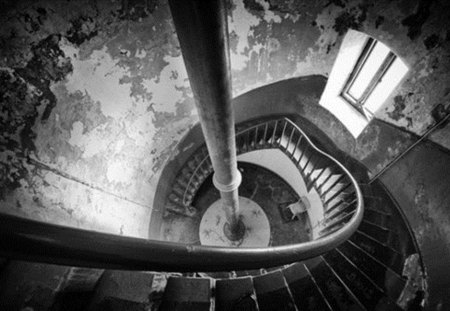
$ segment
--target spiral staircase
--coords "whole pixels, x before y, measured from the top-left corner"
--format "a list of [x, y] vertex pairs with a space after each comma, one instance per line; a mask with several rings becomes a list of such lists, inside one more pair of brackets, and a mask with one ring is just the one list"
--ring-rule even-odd
[[[131, 283], [143, 277], [149, 288], [148, 299], [139, 302], [101, 294], [108, 286], [107, 272], [99, 281], [100, 272], [90, 290], [90, 295], [81, 309], [102, 310], [420, 310], [420, 300], [410, 293], [411, 281], [403, 272], [408, 262], [420, 260], [413, 238], [394, 201], [381, 183], [356, 183], [351, 174], [336, 160], [316, 147], [301, 129], [288, 118], [277, 118], [258, 122], [254, 121], [238, 126], [236, 138], [238, 154], [242, 154], [269, 149], [281, 150], [295, 166], [302, 177], [308, 192], [316, 192], [321, 203], [310, 208], [319, 210], [322, 218], [316, 227], [310, 226], [309, 240], [295, 245], [307, 246], [304, 251], [295, 252], [295, 260], [286, 255], [281, 264], [274, 257], [278, 250], [279, 256], [293, 245], [270, 245], [255, 257], [250, 256], [251, 249], [245, 249], [240, 259], [237, 253], [226, 254], [227, 249], [217, 249], [199, 245], [198, 239], [174, 241], [164, 235], [175, 223], [187, 222], [190, 231], [198, 231], [198, 221], [206, 209], [197, 204], [207, 188], [212, 188], [211, 177], [212, 170], [209, 158], [204, 145], [197, 149], [187, 160], [177, 175], [168, 194], [161, 223], [161, 239], [165, 239], [178, 246], [189, 244], [186, 254], [197, 252], [195, 247], [204, 248], [208, 251], [184, 265], [178, 265], [180, 273], [137, 272], [129, 278]], [[122, 254], [120, 245], [110, 252], [126, 257], [118, 264], [107, 258], [92, 263], [92, 256], [87, 255], [88, 265], [108, 268], [108, 264], [131, 270], [148, 270], [147, 265], [135, 259]], [[17, 243], [23, 243], [20, 238], [27, 239], [31, 234], [20, 232], [16, 235], [11, 233], [12, 229], [7, 226], [2, 227], [2, 253], [17, 254]], [[173, 262], [184, 260], [174, 249], [160, 253], [157, 249], [164, 241], [156, 246], [156, 260], [171, 262], [170, 255], [174, 254]], [[70, 310], [69, 305], [78, 305], [67, 299], [58, 301], [53, 310]], [[212, 264], [201, 262], [202, 256], [208, 256], [210, 251], [220, 252]], [[177, 271], [172, 262], [167, 266], [161, 265], [161, 271]], [[42, 253], [50, 257], [56, 251], [49, 251], [44, 244]], [[49, 240], [34, 235], [30, 243]], [[21, 224], [25, 231], [35, 224]], [[71, 238], [75, 248], [79, 248], [75, 238]], [[149, 252], [155, 252], [155, 245], [150, 245]], [[119, 245], [118, 241], [112, 240], [110, 245]], [[62, 256], [60, 249], [53, 257]], [[364, 202], [364, 217], [362, 213], [362, 198]], [[225, 256], [236, 257], [230, 261]], [[361, 186], [362, 196], [357, 195]], [[11, 224], [13, 228], [18, 228], [18, 224]], [[38, 231], [53, 234], [43, 229]], [[84, 292], [80, 289], [71, 292]]]
[[[420, 306], [413, 301], [405, 301], [404, 296], [408, 289], [408, 279], [402, 275], [405, 262], [418, 256], [413, 239], [394, 202], [382, 185], [376, 182], [371, 184], [360, 184], [364, 198], [365, 211], [361, 224], [351, 237], [334, 249], [313, 258], [282, 266], [265, 269], [234, 271], [226, 273], [196, 273], [190, 276], [168, 276], [165, 290], [159, 300], [161, 310], [414, 310]], [[335, 160], [318, 150], [304, 132], [286, 117], [257, 123], [246, 124], [246, 129], [238, 130], [236, 138], [238, 154], [267, 149], [279, 149], [295, 164], [304, 180], [308, 191], [315, 191], [319, 194], [322, 205], [313, 208], [323, 208], [322, 219], [315, 238], [319, 240], [345, 227], [356, 211], [357, 197], [351, 181]], [[206, 149], [203, 145], [194, 152], [176, 177], [166, 203], [161, 233], [163, 239], [173, 223], [177, 224], [185, 219], [200, 218], [205, 209], [195, 205], [197, 193], [213, 171]], [[188, 235], [183, 235], [183, 242], [195, 243], [199, 239], [185, 240]]]
[[[413, 237], [396, 203], [381, 183], [375, 180], [369, 181], [363, 169], [350, 171], [331, 155], [318, 148], [299, 126], [289, 118], [268, 116], [238, 124], [235, 130], [232, 110], [225, 1], [174, 1], [170, 4], [191, 84], [205, 135], [191, 154], [189, 150], [174, 158], [177, 170], [169, 174], [163, 174], [156, 195], [163, 198], [161, 205], [155, 200], [151, 225], [151, 239], [140, 239], [71, 228], [0, 214], [0, 257], [5, 259], [0, 261], [0, 285], [5, 287], [17, 268], [16, 260], [71, 266], [65, 285], [56, 287], [46, 305], [36, 302], [32, 306], [17, 304], [0, 290], [0, 306], [2, 310], [176, 310], [377, 310], [421, 310], [420, 273], [413, 269], [422, 270], [420, 256]], [[284, 155], [282, 166], [289, 167], [290, 173], [298, 177], [299, 183], [293, 182], [282, 172], [253, 163], [240, 163], [241, 169], [246, 167], [277, 182], [289, 195], [289, 200], [269, 202], [259, 201], [262, 212], [268, 218], [268, 244], [233, 247], [201, 243], [201, 224], [213, 201], [220, 198], [213, 185], [220, 189], [221, 200], [232, 197], [222, 195], [228, 187], [238, 185], [237, 180], [217, 182], [212, 173], [236, 174], [236, 154], [243, 156], [275, 150]], [[300, 213], [291, 210], [289, 206], [305, 196], [310, 206]], [[245, 197], [249, 179], [245, 168], [241, 195]], [[116, 280], [114, 270], [128, 270], [126, 279]], [[238, 238], [243, 240], [250, 231], [244, 223], [243, 235]], [[308, 234], [300, 238], [296, 235], [300, 228]], [[224, 226], [216, 229], [228, 237]], [[230, 157], [225, 160], [219, 158], [226, 154]], [[230, 190], [237, 196], [237, 188]], [[274, 239], [277, 234], [284, 238]], [[250, 195], [249, 200], [258, 200]]]

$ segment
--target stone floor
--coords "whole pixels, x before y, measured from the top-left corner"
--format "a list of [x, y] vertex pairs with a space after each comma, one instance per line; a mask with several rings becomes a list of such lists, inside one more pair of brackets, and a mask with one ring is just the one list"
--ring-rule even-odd
[[[266, 214], [270, 222], [271, 236], [270, 245], [273, 246], [304, 242], [310, 240], [310, 225], [309, 220], [306, 214], [300, 215], [299, 219], [293, 219], [281, 209], [289, 204], [298, 201], [299, 197], [293, 189], [276, 174], [268, 170], [253, 164], [245, 163], [240, 162], [239, 165], [243, 178], [242, 184], [239, 188], [239, 195], [252, 200], [260, 206]], [[214, 187], [212, 183], [211, 177], [209, 177], [199, 190], [193, 202], [193, 206], [199, 210], [201, 215], [216, 201], [220, 198], [219, 192]], [[198, 218], [199, 224], [201, 217]]]

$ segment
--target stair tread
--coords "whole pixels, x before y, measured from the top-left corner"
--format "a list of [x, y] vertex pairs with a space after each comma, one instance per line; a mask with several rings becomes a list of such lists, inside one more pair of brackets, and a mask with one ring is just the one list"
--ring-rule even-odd
[[358, 310], [365, 311], [363, 307], [358, 303], [342, 282], [329, 267], [322, 258], [318, 257], [305, 261], [306, 266], [316, 281], [333, 310]]
[[295, 305], [285, 281], [284, 277], [281, 271], [278, 270], [270, 273], [254, 277], [253, 281], [258, 303], [259, 309], [262, 311], [281, 310], [292, 311], [296, 310]]
[[254, 294], [253, 282], [251, 277], [241, 277], [243, 278], [216, 280], [216, 311], [235, 310], [247, 310], [251, 311], [254, 310], [258, 310], [256, 303], [253, 296]]
[[394, 300], [398, 298], [404, 288], [405, 282], [398, 274], [383, 265], [351, 242], [346, 242], [337, 248], [343, 254], [356, 266], [363, 272], [379, 287], [385, 292], [387, 296]]
[[399, 274], [401, 274], [403, 269], [403, 257], [401, 254], [387, 246], [371, 238], [363, 233], [357, 231], [350, 239], [353, 242], [366, 252], [375, 257], [384, 264]]
[[[144, 311], [148, 310], [148, 304], [131, 301], [114, 297], [106, 297], [101, 302], [93, 307], [93, 310], [98, 311], [121, 311], [125, 310], [130, 311]], [[68, 310], [65, 307], [64, 310]]]
[[332, 311], [315, 284], [305, 267], [303, 263], [296, 263], [283, 270], [283, 273], [290, 289], [296, 305], [299, 310], [312, 311]]
[[374, 310], [383, 306], [382, 310], [397, 310], [396, 303], [387, 297], [381, 288], [371, 281], [369, 277], [367, 276], [342, 254], [338, 250], [334, 250], [327, 253], [324, 257], [327, 262], [336, 272], [349, 289], [353, 292], [360, 302], [369, 310]]
[[166, 289], [165, 289], [160, 309], [162, 311], [183, 310], [192, 311], [196, 310], [201, 311], [209, 311], [211, 303], [210, 301], [211, 293], [211, 280], [207, 278], [174, 277], [168, 278]]

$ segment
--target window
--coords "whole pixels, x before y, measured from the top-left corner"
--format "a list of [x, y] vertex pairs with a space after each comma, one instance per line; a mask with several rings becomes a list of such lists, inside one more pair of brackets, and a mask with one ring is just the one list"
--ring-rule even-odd
[[385, 103], [387, 99], [407, 73], [408, 69], [404, 62], [393, 53], [386, 45], [363, 33], [349, 29], [342, 43], [326, 86], [321, 98], [320, 103], [337, 117], [356, 138], [361, 133], [373, 117], [377, 110]]
[[396, 58], [395, 54], [393, 53], [384, 45], [372, 38], [368, 38], [366, 43], [360, 56], [342, 91], [341, 96], [370, 120], [373, 116], [372, 112], [365, 108], [364, 105], [367, 100], [376, 87], [381, 81], [387, 71], [393, 63]]

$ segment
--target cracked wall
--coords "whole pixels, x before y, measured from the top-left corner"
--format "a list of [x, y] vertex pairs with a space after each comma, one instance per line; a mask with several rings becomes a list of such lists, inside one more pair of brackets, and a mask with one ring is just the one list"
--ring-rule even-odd
[[[166, 1], [146, 0], [102, 0], [92, 1], [9, 0], [0, 2], [0, 193], [0, 211], [44, 221], [132, 236], [146, 237], [157, 183], [165, 163], [179, 152], [177, 145], [198, 120], [178, 43]], [[355, 29], [366, 33], [385, 43], [407, 63], [411, 70], [404, 82], [390, 97], [371, 123], [357, 140], [352, 139], [340, 122], [317, 105], [320, 95], [313, 92], [321, 86], [311, 85], [311, 95], [291, 94], [297, 85], [288, 83], [294, 89], [271, 95], [275, 104], [289, 106], [289, 112], [296, 111], [325, 133], [341, 150], [359, 160], [374, 174], [379, 171], [449, 112], [450, 84], [450, 5], [447, 1], [427, 0], [366, 1], [362, 0], [265, 0], [234, 0], [228, 2], [233, 94], [237, 96], [258, 87], [293, 77], [316, 75], [327, 77], [331, 70], [343, 37], [348, 29]], [[402, 201], [421, 247], [434, 270], [430, 271], [432, 299], [439, 305], [439, 289], [448, 286], [440, 271], [447, 271], [445, 259], [450, 257], [449, 245], [450, 237], [446, 173], [448, 157], [440, 157], [431, 163], [428, 150], [437, 148], [446, 154], [450, 148], [450, 125], [444, 123], [433, 133], [419, 157], [412, 155], [388, 172], [395, 180], [390, 185], [399, 193], [397, 199]], [[270, 93], [260, 99], [269, 103]], [[447, 256], [433, 256], [440, 252]]]
[[450, 182], [450, 153], [444, 152], [430, 142], [426, 142], [419, 145], [398, 162], [380, 178], [386, 185], [400, 205], [416, 237], [426, 269], [428, 287], [430, 310], [446, 310], [450, 304], [448, 293], [450, 286], [450, 273], [447, 267], [450, 256], [450, 195], [448, 189]]
[[[0, 8], [2, 27], [0, 31], [1, 126], [0, 147], [0, 197], [2, 211], [47, 221], [129, 235], [146, 236], [155, 188], [162, 168], [168, 159], [178, 152], [176, 146], [183, 136], [198, 120], [167, 2], [163, 1], [115, 1], [111, 0], [58, 2], [57, 1], [3, 1]], [[295, 77], [316, 74], [327, 76], [330, 72], [344, 33], [351, 28], [365, 32], [388, 44], [411, 68], [411, 74], [376, 116], [380, 119], [369, 126], [356, 142], [345, 137], [338, 123], [330, 124], [327, 118], [313, 117], [312, 121], [333, 138], [343, 142], [341, 148], [364, 162], [375, 172], [380, 170], [394, 157], [409, 146], [411, 139], [408, 132], [420, 135], [448, 111], [449, 60], [447, 4], [436, 1], [291, 1], [238, 0], [229, 2], [229, 23], [234, 96], [273, 82]], [[449, 149], [449, 126], [444, 125], [431, 136], [435, 142]], [[382, 122], [405, 129], [407, 134], [390, 136], [388, 131], [381, 131]]]

